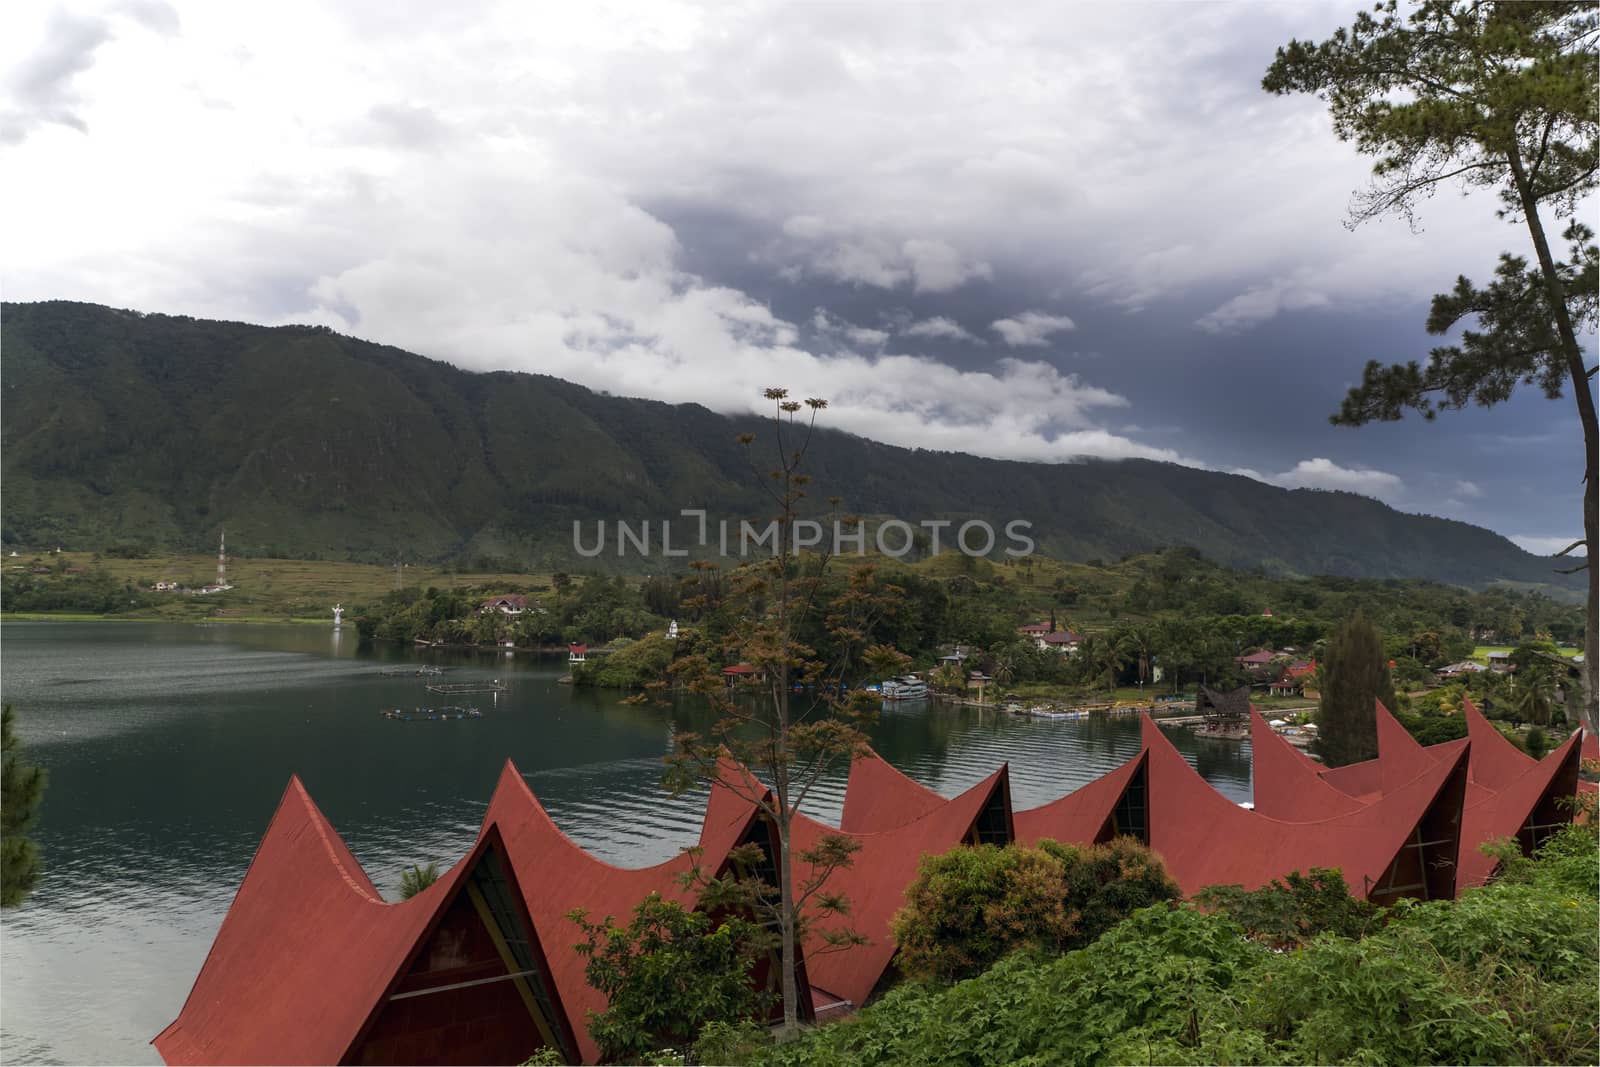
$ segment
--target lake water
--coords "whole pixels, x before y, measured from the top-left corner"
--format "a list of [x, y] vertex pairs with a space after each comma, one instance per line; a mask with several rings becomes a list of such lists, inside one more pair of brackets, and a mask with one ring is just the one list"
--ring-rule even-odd
[[[669, 858], [697, 837], [701, 799], [672, 799], [658, 788], [660, 761], [674, 731], [706, 725], [694, 709], [627, 706], [615, 695], [560, 686], [563, 658], [427, 652], [359, 641], [353, 630], [234, 625], [18, 622], [0, 626], [0, 694], [16, 707], [31, 759], [49, 768], [50, 780], [36, 836], [46, 869], [30, 902], [6, 914], [0, 932], [0, 1060], [81, 1063], [160, 1063], [148, 1041], [176, 1016], [290, 775], [297, 772], [379, 888], [392, 895], [404, 866], [431, 859], [452, 863], [470, 846], [503, 761], [512, 758], [563, 831], [610, 862], [639, 867]], [[876, 749], [909, 775], [950, 796], [1009, 761], [1016, 809], [1052, 800], [1129, 758], [1138, 748], [1138, 721], [1130, 718], [1043, 722], [921, 704], [887, 709], [871, 732]], [[510, 691], [468, 698], [485, 712], [481, 720], [409, 723], [383, 720], [378, 708], [448, 702], [425, 692], [420, 679], [385, 677], [382, 668], [425, 661], [450, 666], [449, 681], [499, 678]], [[1235, 801], [1251, 796], [1248, 744], [1201, 740], [1179, 730], [1170, 735], [1207, 779]], [[814, 793], [811, 813], [836, 822], [844, 785], [842, 775]]]

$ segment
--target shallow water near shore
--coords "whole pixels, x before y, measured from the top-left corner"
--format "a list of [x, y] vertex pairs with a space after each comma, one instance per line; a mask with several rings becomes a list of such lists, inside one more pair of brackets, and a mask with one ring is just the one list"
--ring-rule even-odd
[[[0, 696], [16, 706], [29, 758], [49, 768], [50, 780], [35, 837], [44, 852], [45, 872], [28, 904], [5, 915], [0, 941], [4, 1009], [0, 1056], [6, 1062], [159, 1063], [149, 1040], [176, 1016], [290, 775], [297, 774], [381, 890], [394, 895], [403, 867], [432, 859], [447, 865], [460, 857], [475, 835], [501, 765], [511, 758], [564, 831], [608, 862], [637, 867], [664, 860], [697, 838], [702, 799], [670, 797], [659, 789], [660, 762], [674, 732], [706, 725], [706, 714], [684, 702], [667, 707], [625, 705], [617, 695], [561, 686], [565, 658], [422, 650], [359, 641], [355, 632], [306, 627], [29, 621], [0, 626]], [[951, 796], [1008, 762], [1017, 809], [1052, 800], [1116, 766], [1139, 749], [1137, 717], [1041, 722], [918, 702], [887, 708], [871, 732], [876, 749], [910, 776]], [[1248, 743], [1205, 741], [1176, 730], [1169, 735], [1208, 780], [1234, 801], [1251, 796]], [[448, 681], [501, 680], [504, 693], [442, 698], [426, 692], [422, 678], [384, 676], [383, 668], [425, 662], [449, 667]], [[475, 702], [482, 719], [413, 723], [385, 720], [379, 708]], [[844, 786], [842, 768], [807, 804], [814, 815], [836, 821]]]

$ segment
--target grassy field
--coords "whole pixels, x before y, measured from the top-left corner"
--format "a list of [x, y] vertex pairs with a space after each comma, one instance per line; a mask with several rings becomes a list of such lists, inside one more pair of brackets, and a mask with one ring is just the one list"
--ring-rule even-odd
[[[1472, 658], [1475, 661], [1486, 664], [1488, 654], [1494, 652], [1511, 653], [1516, 646], [1479, 646], [1475, 647]], [[1559, 653], [1563, 656], [1570, 658], [1580, 655], [1581, 649], [1575, 648], [1559, 648]]]
[[[336, 602], [349, 606], [374, 601], [397, 587], [395, 567], [341, 562], [240, 557], [228, 559], [227, 578], [235, 588], [219, 594], [195, 596], [184, 593], [161, 594], [162, 604], [117, 616], [126, 619], [194, 620], [219, 617], [242, 622], [329, 622]], [[144, 559], [128, 559], [69, 552], [4, 558], [5, 567], [52, 566], [63, 560], [68, 568], [97, 569], [147, 588], [158, 581], [175, 581], [187, 587], [200, 587], [216, 580], [216, 558], [208, 555], [159, 555]], [[536, 590], [549, 587], [551, 576], [507, 573], [460, 573], [420, 564], [403, 566], [398, 579], [405, 586]], [[7, 612], [5, 618], [99, 618], [103, 616], [52, 613], [34, 616]]]

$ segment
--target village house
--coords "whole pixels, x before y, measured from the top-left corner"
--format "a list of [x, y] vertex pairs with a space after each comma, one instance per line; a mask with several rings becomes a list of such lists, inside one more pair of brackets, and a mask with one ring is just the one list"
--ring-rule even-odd
[[1313, 681], [1317, 667], [1316, 660], [1296, 660], [1291, 662], [1282, 677], [1269, 683], [1267, 692], [1272, 696], [1300, 696], [1304, 694], [1305, 686]]
[[523, 614], [529, 608], [527, 603], [528, 597], [524, 594], [507, 594], [482, 601], [479, 610], [480, 614], [486, 614], [497, 613], [509, 616], [515, 616]]
[[1041, 650], [1051, 650], [1064, 654], [1071, 654], [1077, 652], [1082, 639], [1079, 635], [1071, 631], [1057, 631], [1045, 635], [1039, 639], [1038, 646]]
[[1277, 653], [1269, 650], [1260, 650], [1236, 657], [1236, 663], [1248, 670], [1257, 671], [1264, 669], [1275, 659], [1279, 658]]

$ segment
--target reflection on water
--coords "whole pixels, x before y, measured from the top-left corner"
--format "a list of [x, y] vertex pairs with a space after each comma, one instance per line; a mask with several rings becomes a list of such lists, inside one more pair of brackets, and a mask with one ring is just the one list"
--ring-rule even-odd
[[[5, 1061], [159, 1063], [148, 1042], [178, 1011], [290, 774], [298, 774], [382, 891], [395, 893], [403, 867], [430, 859], [452, 862], [470, 845], [504, 759], [512, 758], [565, 832], [609, 862], [637, 867], [669, 858], [698, 835], [701, 799], [668, 797], [656, 784], [672, 733], [706, 726], [706, 715], [684, 704], [669, 708], [624, 706], [614, 694], [575, 691], [556, 682], [566, 667], [560, 659], [429, 652], [425, 659], [452, 667], [449, 681], [500, 678], [510, 689], [497, 697], [435, 698], [418, 678], [382, 676], [384, 665], [418, 661], [413, 649], [359, 642], [354, 633], [295, 627], [170, 625], [134, 623], [13, 623], [3, 626], [3, 699], [19, 707], [22, 737], [52, 775], [36, 836], [45, 852], [46, 872], [27, 907], [7, 914], [2, 945], [4, 1014], [0, 1055]], [[1122, 762], [1139, 748], [1136, 718], [1042, 722], [913, 704], [887, 709], [871, 733], [878, 751], [913, 777], [951, 796], [1008, 762], [1018, 810], [1054, 799]], [[1170, 735], [1211, 782], [1236, 801], [1250, 797], [1247, 745], [1199, 740], [1180, 730]], [[380, 719], [378, 708], [477, 700], [482, 720], [407, 723]], [[835, 821], [843, 798], [843, 774], [815, 789], [808, 809]]]

